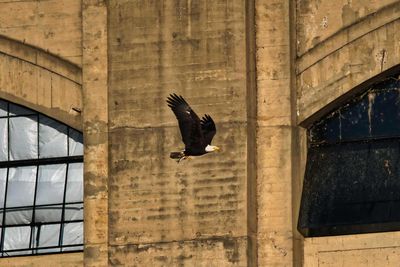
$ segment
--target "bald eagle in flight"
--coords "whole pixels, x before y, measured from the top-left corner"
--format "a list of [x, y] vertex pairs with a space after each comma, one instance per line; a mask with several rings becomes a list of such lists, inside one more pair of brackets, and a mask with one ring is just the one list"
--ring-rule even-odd
[[178, 164], [182, 160], [189, 158], [191, 156], [200, 156], [210, 152], [218, 151], [220, 149], [216, 146], [212, 146], [211, 142], [216, 132], [216, 127], [214, 121], [209, 115], [205, 114], [201, 120], [184, 99], [183, 97], [172, 93], [167, 99], [168, 106], [172, 109], [178, 121], [183, 143], [185, 144], [184, 150], [177, 152], [171, 152], [170, 158], [177, 160]]

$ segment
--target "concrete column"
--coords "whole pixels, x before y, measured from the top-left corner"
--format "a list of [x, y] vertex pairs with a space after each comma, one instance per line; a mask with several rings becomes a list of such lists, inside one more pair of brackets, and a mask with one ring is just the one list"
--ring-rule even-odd
[[292, 52], [291, 23], [290, 1], [278, 0], [257, 0], [255, 4], [256, 24], [256, 54], [257, 94], [256, 139], [257, 191], [258, 219], [257, 228], [258, 266], [293, 266], [293, 227], [292, 204], [292, 186], [294, 145], [293, 138], [295, 137], [294, 110], [295, 105], [292, 69], [293, 63], [291, 59]]
[[[255, 266], [249, 264], [249, 245], [247, 221], [248, 215], [247, 139], [246, 88], [247, 77], [246, 58], [246, 2], [241, 0], [183, 1], [178, 0], [160, 1], [136, 0], [108, 1], [109, 40], [109, 155], [110, 159], [109, 200], [109, 265], [162, 266]], [[210, 114], [216, 122], [218, 131], [212, 143], [222, 148], [220, 154], [211, 154], [178, 164], [169, 158], [169, 153], [183, 147], [176, 119], [164, 100], [171, 93], [182, 94], [199, 116], [205, 113]]]
[[84, 159], [84, 210], [85, 226], [84, 233], [85, 237], [84, 262], [85, 266], [108, 266], [108, 110], [107, 59], [107, 12], [106, 1], [98, 0], [82, 0], [83, 28], [83, 123], [85, 148]]

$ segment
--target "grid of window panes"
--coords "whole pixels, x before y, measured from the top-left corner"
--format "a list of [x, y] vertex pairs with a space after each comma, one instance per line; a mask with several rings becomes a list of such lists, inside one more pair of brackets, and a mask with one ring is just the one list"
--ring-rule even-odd
[[79, 251], [83, 250], [83, 140], [81, 133], [68, 126], [32, 110], [23, 107], [0, 99], [0, 257]]

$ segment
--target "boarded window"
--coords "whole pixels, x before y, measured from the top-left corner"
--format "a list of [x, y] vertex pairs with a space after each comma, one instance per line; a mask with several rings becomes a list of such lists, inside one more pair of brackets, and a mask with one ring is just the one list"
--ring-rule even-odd
[[307, 161], [298, 226], [299, 231], [305, 236], [318, 236], [399, 230], [400, 225], [400, 83], [396, 75], [376, 84], [361, 95], [356, 97], [317, 122], [308, 129], [308, 150]]

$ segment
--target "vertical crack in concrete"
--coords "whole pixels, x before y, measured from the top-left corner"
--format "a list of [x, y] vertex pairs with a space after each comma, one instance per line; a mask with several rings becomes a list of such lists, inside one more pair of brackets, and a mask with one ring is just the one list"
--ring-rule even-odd
[[381, 52], [381, 72], [383, 71], [383, 67], [385, 62], [386, 62], [386, 57], [387, 53], [386, 49], [382, 49]]

